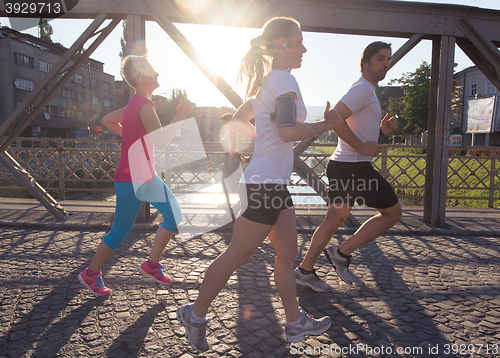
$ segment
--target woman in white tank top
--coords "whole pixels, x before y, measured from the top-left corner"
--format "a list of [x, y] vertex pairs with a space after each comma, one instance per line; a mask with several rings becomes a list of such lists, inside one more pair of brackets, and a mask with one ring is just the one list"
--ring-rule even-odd
[[[306, 52], [299, 23], [292, 18], [273, 18], [264, 25], [262, 35], [251, 41], [251, 48], [243, 60], [240, 73], [248, 78], [247, 98], [252, 97], [238, 109], [229, 125], [231, 129], [256, 141], [254, 155], [243, 176], [241, 188], [247, 189], [248, 208], [236, 219], [231, 244], [208, 268], [196, 302], [179, 308], [176, 315], [186, 329], [186, 336], [193, 349], [200, 351], [209, 350], [205, 332], [208, 320], [204, 318], [212, 301], [222, 289], [233, 272], [250, 259], [253, 253], [268, 236], [276, 252], [274, 271], [274, 280], [282, 302], [286, 317], [285, 330], [288, 342], [300, 342], [307, 335], [320, 335], [330, 327], [330, 317], [324, 317], [317, 320], [299, 309], [296, 300], [296, 288], [294, 272], [294, 261], [298, 251], [295, 213], [289, 192], [286, 188], [293, 168], [293, 142], [309, 138], [334, 128], [343, 121], [335, 110], [330, 110], [328, 102], [323, 121], [312, 123], [304, 123], [306, 113], [298, 85], [290, 71], [301, 67], [302, 56]], [[277, 104], [285, 98], [283, 115], [273, 114]], [[248, 122], [255, 117], [255, 127]]]

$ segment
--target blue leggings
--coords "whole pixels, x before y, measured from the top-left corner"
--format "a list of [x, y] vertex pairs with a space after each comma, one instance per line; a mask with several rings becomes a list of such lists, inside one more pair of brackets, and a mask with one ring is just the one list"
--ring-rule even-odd
[[159, 177], [155, 176], [153, 180], [146, 184], [138, 184], [127, 182], [115, 182], [116, 197], [115, 218], [111, 231], [104, 237], [103, 241], [108, 247], [114, 250], [121, 244], [131, 231], [140, 208], [142, 200], [146, 200], [158, 210], [163, 215], [164, 219], [161, 226], [168, 231], [173, 232], [175, 231], [182, 218], [180, 206], [171, 191]]

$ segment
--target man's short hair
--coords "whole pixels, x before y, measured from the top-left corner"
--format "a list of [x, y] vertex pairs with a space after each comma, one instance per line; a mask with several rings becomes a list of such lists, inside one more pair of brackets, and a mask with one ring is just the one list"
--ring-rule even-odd
[[232, 119], [233, 115], [232, 113], [226, 113], [221, 116], [221, 121], [222, 119], [223, 124], [227, 123]]
[[376, 41], [368, 45], [364, 50], [361, 57], [360, 66], [360, 70], [362, 73], [363, 69], [363, 63], [366, 63], [370, 61], [372, 57], [373, 56], [378, 53], [381, 49], [387, 49], [391, 51], [392, 52], [391, 44], [389, 43], [384, 42], [380, 41]]

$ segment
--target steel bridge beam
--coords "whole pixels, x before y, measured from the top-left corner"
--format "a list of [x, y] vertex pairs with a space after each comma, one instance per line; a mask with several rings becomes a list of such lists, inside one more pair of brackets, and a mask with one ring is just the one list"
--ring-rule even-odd
[[[425, 34], [426, 38], [433, 36], [448, 36], [463, 37], [463, 33], [456, 23], [465, 17], [482, 33], [490, 34], [492, 41], [500, 45], [500, 11], [469, 6], [400, 1], [346, 0], [222, 0], [202, 2], [195, 0], [185, 0], [179, 1], [161, 0], [164, 10], [161, 15], [168, 18], [173, 22], [245, 27], [260, 27], [273, 16], [291, 16], [300, 21], [304, 30], [308, 31], [409, 38], [415, 34]], [[116, 0], [80, 0], [76, 6], [62, 17], [67, 18], [94, 18], [99, 14], [108, 14], [126, 19], [128, 14], [142, 15], [145, 20], [153, 20], [154, 16], [142, 2], [134, 0], [121, 0], [118, 5]], [[0, 16], [14, 16], [6, 13], [4, 2], [0, 2]], [[39, 17], [50, 17], [50, 15], [42, 12]]]
[[[112, 31], [121, 20], [115, 19], [102, 31], [96, 32], [99, 27], [107, 18], [107, 14], [102, 14], [97, 17], [85, 31], [65, 53], [41, 81], [35, 87], [0, 127], [0, 137], [4, 135], [12, 125], [16, 128], [10, 132], [8, 137], [0, 147], [0, 153], [4, 153], [12, 143], [34, 119], [59, 90], [63, 87], [90, 56], [93, 52], [104, 40]], [[83, 45], [91, 38], [97, 35], [99, 34], [98, 38], [91, 44], [87, 50], [83, 51]], [[59, 80], [50, 91], [48, 90], [50, 82], [59, 77]], [[17, 127], [16, 124], [22, 117], [25, 113], [29, 113]], [[69, 67], [65, 67], [72, 61], [74, 61]], [[31, 104], [35, 104], [33, 108], [29, 108]], [[41, 96], [40, 102], [36, 102], [40, 96]], [[64, 74], [61, 79], [61, 74]]]
[[466, 38], [458, 39], [457, 43], [464, 52], [477, 66], [496, 88], [500, 91], [500, 52], [491, 40], [491, 39], [474, 27], [468, 19], [462, 18], [458, 23], [458, 25], [462, 30]]
[[426, 163], [426, 177], [424, 203], [424, 220], [433, 226], [440, 227], [445, 225], [446, 192], [448, 164], [448, 155], [451, 117], [451, 106], [453, 90], [453, 77], [455, 42], [455, 36], [443, 36], [438, 40], [433, 41], [432, 67], [429, 112], [429, 121], [428, 125], [429, 135], [429, 144]]
[[[25, 169], [21, 167], [7, 151], [8, 148], [50, 100], [64, 85], [85, 62], [93, 52], [113, 30], [121, 19], [114, 19], [104, 29], [96, 31], [107, 18], [107, 14], [100, 14], [65, 53], [35, 88], [22, 102], [0, 127], [0, 137], [4, 135], [8, 130], [12, 129], [10, 134], [0, 147], [0, 161], [6, 169], [10, 171], [33, 196], [58, 220], [63, 220], [67, 213], [50, 195], [47, 191], [34, 180]], [[83, 51], [84, 44], [91, 38], [99, 35], [87, 49]], [[48, 90], [50, 82], [59, 77], [59, 80], [52, 89]], [[29, 114], [16, 126], [17, 122], [27, 113]], [[29, 109], [32, 103], [36, 103], [33, 108]], [[34, 102], [40, 97], [39, 103]], [[74, 62], [67, 68], [69, 62]]]

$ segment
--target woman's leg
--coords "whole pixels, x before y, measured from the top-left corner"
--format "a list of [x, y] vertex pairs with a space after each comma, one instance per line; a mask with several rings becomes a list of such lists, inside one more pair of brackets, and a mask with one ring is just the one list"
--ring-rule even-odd
[[136, 197], [131, 183], [125, 182], [115, 182], [116, 195], [117, 199], [115, 209], [115, 219], [111, 230], [104, 238], [99, 245], [92, 261], [89, 267], [93, 272], [100, 272], [103, 266], [112, 255], [121, 242], [128, 236], [132, 229], [142, 201]]
[[234, 228], [232, 241], [225, 251], [214, 261], [211, 264], [207, 270], [197, 298], [194, 304], [194, 312], [197, 317], [205, 317], [208, 311], [210, 304], [226, 284], [228, 280], [235, 270], [247, 262], [253, 253], [263, 242], [273, 227], [272, 225], [267, 225], [254, 222], [247, 219], [242, 216], [236, 220]]
[[182, 219], [182, 215], [180, 206], [175, 198], [173, 194], [163, 181], [157, 176], [148, 184], [144, 193], [144, 198], [149, 202], [163, 215], [164, 219], [161, 225], [157, 230], [149, 258], [150, 261], [155, 262], [159, 262], [162, 255], [173, 233]]
[[294, 268], [295, 259], [298, 253], [297, 244], [297, 230], [295, 212], [294, 208], [290, 208], [281, 211], [279, 218], [272, 230], [268, 236], [276, 252], [276, 256], [274, 270], [275, 282], [283, 304], [286, 316], [286, 320], [288, 323], [297, 321], [300, 314], [296, 300], [296, 288]]

